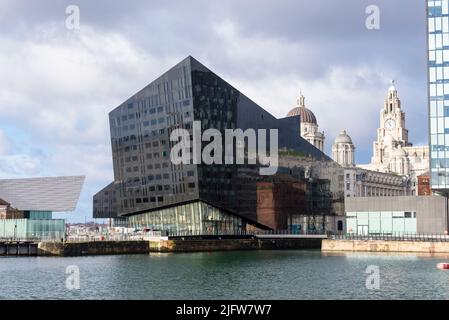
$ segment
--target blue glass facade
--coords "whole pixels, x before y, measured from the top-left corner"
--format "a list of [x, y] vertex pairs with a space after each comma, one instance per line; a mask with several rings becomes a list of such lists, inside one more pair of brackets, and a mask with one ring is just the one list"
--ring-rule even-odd
[[32, 239], [51, 240], [65, 238], [65, 220], [59, 219], [46, 220], [42, 219], [37, 220], [25, 219], [0, 219], [0, 239], [19, 239], [23, 240], [28, 239]]
[[35, 220], [51, 220], [52, 218], [52, 212], [50, 211], [26, 211], [25, 214], [25, 218]]
[[449, 15], [448, 0], [443, 0], [439, 1], [427, 0], [428, 34], [428, 56], [429, 108], [430, 124], [429, 122], [430, 133], [431, 185], [433, 190], [445, 190], [449, 189]]

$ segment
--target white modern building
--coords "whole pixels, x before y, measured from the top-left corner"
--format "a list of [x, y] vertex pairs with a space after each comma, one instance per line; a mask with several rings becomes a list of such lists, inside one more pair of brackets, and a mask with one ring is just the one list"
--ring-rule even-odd
[[[52, 212], [67, 212], [74, 211], [78, 202], [85, 178], [84, 176], [76, 176], [72, 177], [55, 177], [20, 179], [10, 179], [0, 180], [0, 202], [5, 212], [0, 219], [0, 238], [17, 239], [29, 239], [33, 238], [44, 239], [60, 239], [65, 237], [65, 220], [61, 219], [53, 219]], [[12, 211], [14, 215], [7, 215], [8, 210]]]

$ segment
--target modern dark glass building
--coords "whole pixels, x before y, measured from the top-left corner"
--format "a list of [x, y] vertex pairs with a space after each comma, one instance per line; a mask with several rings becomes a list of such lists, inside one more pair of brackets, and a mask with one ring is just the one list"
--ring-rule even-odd
[[[343, 169], [320, 151], [299, 136], [300, 116], [277, 119], [192, 57], [188, 57], [109, 113], [114, 173], [114, 181], [94, 196], [94, 218], [113, 218], [115, 224], [123, 223], [128, 226], [173, 232], [212, 233], [218, 234], [238, 232], [252, 228], [269, 229], [293, 229], [305, 233], [343, 230]], [[172, 147], [177, 143], [169, 141], [172, 130], [183, 128], [189, 131], [192, 140], [195, 121], [201, 121], [202, 132], [212, 128], [224, 133], [225, 129], [278, 129], [279, 161], [277, 173], [268, 177], [260, 174], [260, 164], [184, 164], [174, 165], [170, 158]], [[245, 149], [245, 160], [249, 150]]]

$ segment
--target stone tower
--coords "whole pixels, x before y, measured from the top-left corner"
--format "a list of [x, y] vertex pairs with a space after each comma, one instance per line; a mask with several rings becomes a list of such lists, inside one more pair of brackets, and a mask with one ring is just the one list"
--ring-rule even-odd
[[332, 147], [332, 156], [333, 160], [339, 164], [344, 167], [355, 167], [355, 147], [350, 136], [347, 133], [344, 129], [336, 138], [334, 143]]

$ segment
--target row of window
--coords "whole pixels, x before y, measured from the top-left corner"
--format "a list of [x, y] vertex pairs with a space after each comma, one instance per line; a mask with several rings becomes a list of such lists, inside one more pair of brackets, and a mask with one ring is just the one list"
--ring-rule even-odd
[[448, 14], [448, 0], [429, 0], [428, 3], [429, 14], [434, 15]]
[[[142, 184], [143, 185], [147, 183], [147, 178], [149, 181], [167, 179], [171, 178], [169, 173], [160, 173], [162, 174], [150, 175], [146, 177], [140, 177], [128, 178], [125, 183], [129, 186]], [[188, 171], [183, 175], [183, 172], [179, 172], [179, 178], [177, 173], [175, 172], [174, 171], [173, 176], [174, 180], [178, 180], [181, 181], [183, 176], [191, 177], [192, 177], [196, 176], [193, 170], [189, 171]], [[138, 166], [137, 169], [138, 171]]]
[[432, 159], [431, 162], [431, 167], [434, 168], [449, 168], [449, 159], [447, 158], [443, 159]]

